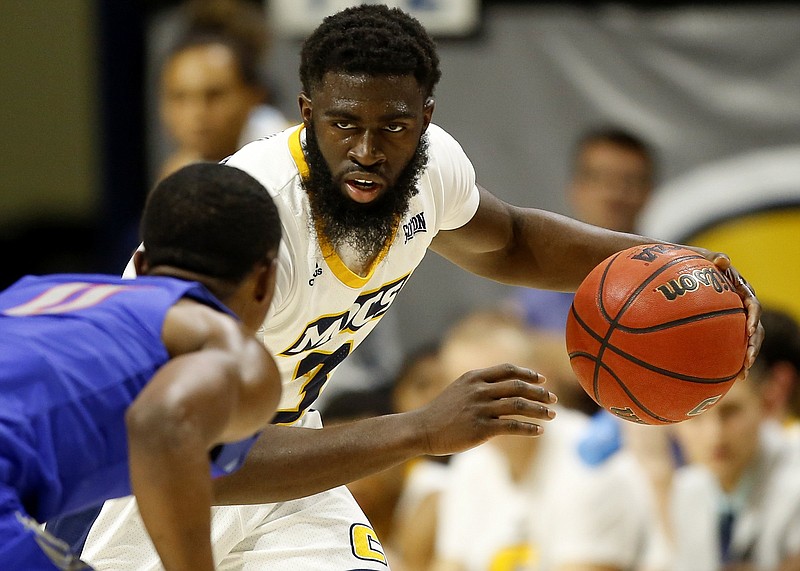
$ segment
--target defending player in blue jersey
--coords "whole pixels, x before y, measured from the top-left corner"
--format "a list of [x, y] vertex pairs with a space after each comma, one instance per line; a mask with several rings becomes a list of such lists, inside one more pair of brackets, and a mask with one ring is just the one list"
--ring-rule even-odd
[[239, 467], [257, 433], [274, 415], [281, 391], [277, 366], [254, 334], [266, 315], [274, 290], [275, 264], [281, 233], [276, 206], [259, 182], [236, 168], [211, 163], [188, 166], [162, 181], [150, 196], [141, 222], [144, 251], [137, 254], [138, 279], [130, 280], [98, 275], [60, 275], [24, 278], [0, 294], [0, 569], [31, 571], [88, 568], [66, 551], [61, 543], [40, 530], [37, 522], [96, 505], [108, 499], [135, 493], [148, 531], [167, 570], [213, 570], [210, 519], [212, 476], [226, 474]]

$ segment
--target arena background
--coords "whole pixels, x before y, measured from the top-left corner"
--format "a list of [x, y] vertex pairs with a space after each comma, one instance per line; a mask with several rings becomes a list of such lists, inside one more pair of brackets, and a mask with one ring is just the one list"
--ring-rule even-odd
[[[439, 86], [434, 120], [457, 137], [474, 162], [480, 183], [510, 202], [568, 213], [563, 195], [572, 143], [583, 128], [609, 121], [627, 126], [654, 143], [659, 157], [661, 186], [643, 221], [643, 231], [655, 237], [695, 242], [729, 251], [767, 303], [784, 306], [800, 317], [796, 292], [800, 269], [800, 5], [754, 3], [564, 3], [483, 1], [478, 28], [464, 37], [440, 40], [443, 78]], [[1, 0], [0, 30], [6, 47], [0, 55], [2, 168], [0, 173], [0, 239], [3, 287], [26, 272], [73, 271], [120, 271], [135, 241], [136, 218], [149, 184], [144, 80], [147, 18], [172, 2], [136, 0]], [[395, 308], [406, 349], [430, 340], [467, 309], [498, 302], [510, 288], [474, 278], [431, 253], [406, 287]], [[276, 34], [269, 62], [283, 111], [296, 118], [298, 40]]]

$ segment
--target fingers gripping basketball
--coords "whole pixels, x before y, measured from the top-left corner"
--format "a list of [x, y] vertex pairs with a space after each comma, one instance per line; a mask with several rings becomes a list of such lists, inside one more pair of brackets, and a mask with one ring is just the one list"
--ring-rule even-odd
[[746, 315], [740, 298], [716, 266], [695, 252], [677, 246], [654, 244], [628, 249], [609, 257], [592, 271], [577, 290], [567, 322], [566, 343], [572, 367], [582, 386], [597, 403], [622, 418], [642, 424], [665, 424], [678, 422], [699, 414], [714, 404], [728, 390], [743, 366], [747, 346]]

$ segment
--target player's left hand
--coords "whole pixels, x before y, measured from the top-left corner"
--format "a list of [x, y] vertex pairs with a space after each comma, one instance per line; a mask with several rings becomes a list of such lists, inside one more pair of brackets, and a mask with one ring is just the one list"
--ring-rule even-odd
[[702, 254], [705, 258], [714, 263], [728, 280], [733, 288], [741, 298], [747, 315], [748, 346], [744, 366], [738, 378], [743, 379], [753, 364], [763, 341], [765, 332], [760, 320], [762, 309], [754, 290], [747, 281], [731, 263], [730, 259], [725, 253], [715, 252], [700, 248], [691, 248]]

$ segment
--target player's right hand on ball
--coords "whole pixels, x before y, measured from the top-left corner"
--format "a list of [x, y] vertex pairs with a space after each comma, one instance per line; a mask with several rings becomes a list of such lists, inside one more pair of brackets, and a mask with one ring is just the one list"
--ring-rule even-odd
[[502, 364], [491, 367], [467, 372], [449, 385], [439, 396], [426, 406], [413, 412], [427, 439], [428, 454], [437, 455], [451, 454], [471, 448], [497, 435], [539, 436], [543, 431], [542, 422], [551, 420], [555, 415], [555, 411], [547, 406], [555, 403], [558, 397], [542, 386], [546, 377], [528, 369], [509, 364]]

